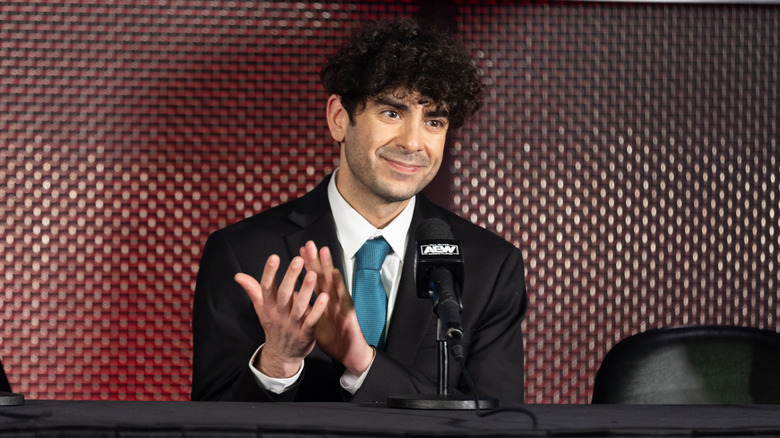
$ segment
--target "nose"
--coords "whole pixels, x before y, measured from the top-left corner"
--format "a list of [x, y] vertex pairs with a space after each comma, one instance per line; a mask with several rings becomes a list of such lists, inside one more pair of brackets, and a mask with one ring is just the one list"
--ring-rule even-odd
[[403, 148], [409, 153], [421, 150], [424, 146], [423, 131], [422, 127], [418, 121], [405, 121], [400, 128], [397, 138], [399, 146]]

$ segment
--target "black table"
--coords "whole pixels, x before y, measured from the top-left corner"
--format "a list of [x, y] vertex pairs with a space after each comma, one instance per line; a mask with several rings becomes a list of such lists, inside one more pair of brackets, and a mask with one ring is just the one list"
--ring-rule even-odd
[[165, 437], [232, 437], [347, 436], [351, 437], [426, 436], [657, 436], [780, 436], [780, 405], [722, 406], [617, 405], [522, 405], [502, 407], [519, 409], [498, 412], [479, 418], [474, 411], [431, 411], [392, 409], [380, 404], [315, 403], [281, 403], [277, 404], [210, 402], [65, 401], [27, 400], [23, 406], [0, 407], [0, 437], [131, 437], [142, 436]]

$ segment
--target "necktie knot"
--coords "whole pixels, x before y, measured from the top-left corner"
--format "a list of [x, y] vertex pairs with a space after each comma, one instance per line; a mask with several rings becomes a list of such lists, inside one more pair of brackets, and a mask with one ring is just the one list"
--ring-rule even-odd
[[386, 240], [382, 237], [368, 240], [361, 246], [356, 255], [355, 268], [357, 270], [363, 269], [380, 270], [385, 258], [389, 252], [390, 247]]

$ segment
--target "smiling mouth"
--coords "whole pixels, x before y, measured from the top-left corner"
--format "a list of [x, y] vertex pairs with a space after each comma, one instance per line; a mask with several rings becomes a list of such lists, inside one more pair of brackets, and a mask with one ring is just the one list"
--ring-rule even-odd
[[381, 154], [381, 158], [389, 164], [391, 168], [404, 173], [414, 173], [426, 167], [430, 164], [429, 160], [424, 155], [416, 154], [393, 153], [392, 151], [385, 151], [385, 153]]
[[406, 162], [388, 158], [384, 157], [385, 161], [394, 169], [406, 173], [411, 173], [415, 172], [419, 170], [424, 167], [420, 163], [416, 163], [412, 162], [408, 163]]

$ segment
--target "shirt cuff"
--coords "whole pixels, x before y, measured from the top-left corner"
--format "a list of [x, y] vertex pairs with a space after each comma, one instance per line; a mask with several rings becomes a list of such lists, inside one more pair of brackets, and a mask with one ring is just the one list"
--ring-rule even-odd
[[262, 388], [275, 394], [281, 394], [296, 382], [302, 374], [303, 370], [303, 361], [296, 375], [289, 378], [275, 378], [267, 376], [254, 366], [255, 360], [260, 353], [264, 344], [255, 351], [248, 364], [256, 382]]
[[376, 350], [374, 350], [374, 355], [371, 362], [365, 372], [359, 376], [354, 374], [348, 370], [345, 370], [340, 379], [340, 384], [342, 388], [348, 392], [353, 395], [359, 390], [363, 383], [376, 357]]

